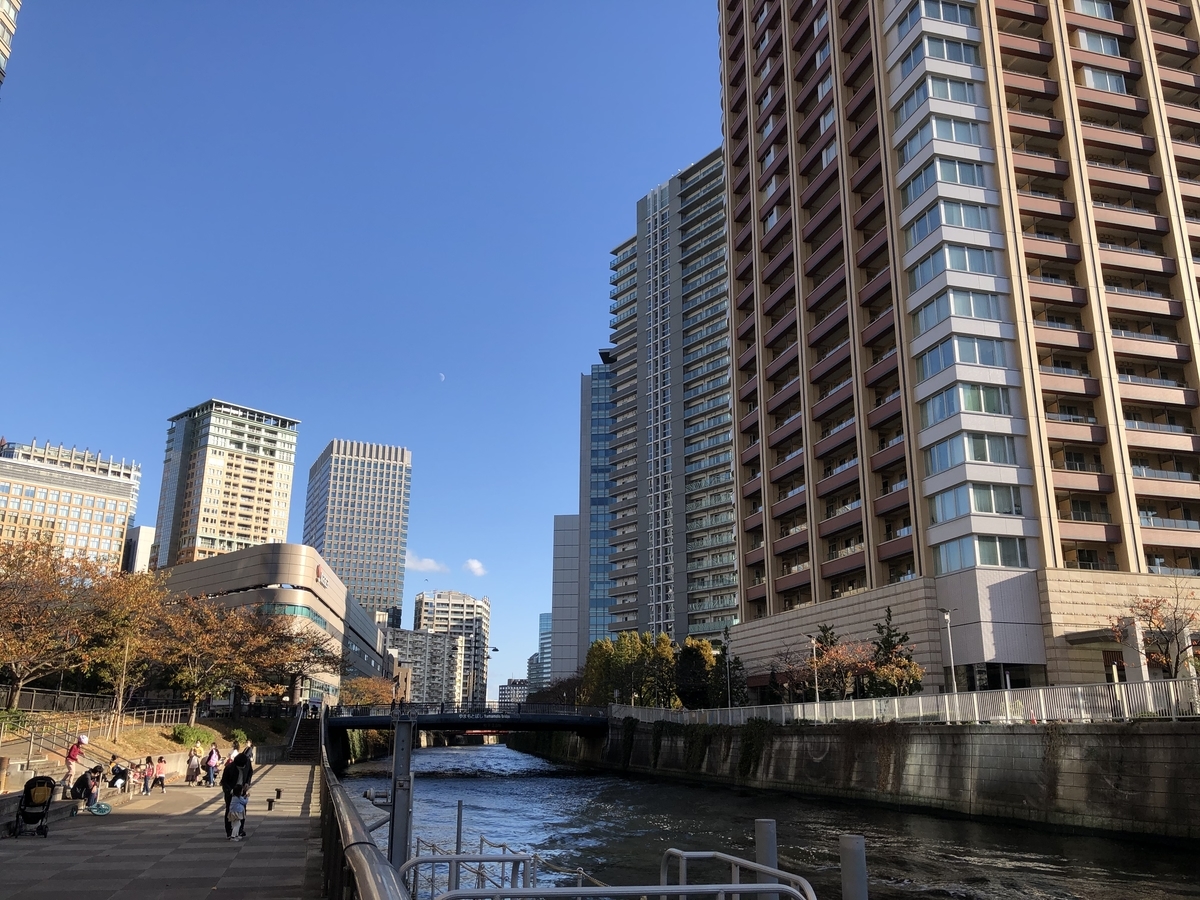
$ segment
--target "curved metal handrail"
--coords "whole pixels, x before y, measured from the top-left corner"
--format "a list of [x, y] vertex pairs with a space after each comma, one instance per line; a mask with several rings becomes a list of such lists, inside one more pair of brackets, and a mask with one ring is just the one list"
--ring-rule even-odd
[[324, 888], [327, 896], [363, 900], [408, 900], [408, 895], [382, 850], [375, 844], [370, 832], [354, 807], [347, 792], [331, 770], [325, 743], [325, 723], [322, 719], [321, 762], [322, 796], [321, 819]]
[[[728, 863], [731, 867], [731, 875], [735, 884], [740, 884], [740, 872], [745, 870], [777, 879], [780, 884], [794, 886], [797, 891], [802, 891], [806, 900], [818, 900], [809, 882], [801, 876], [718, 851], [682, 851], [674, 848], [670, 848], [664, 852], [660, 868], [660, 884], [667, 885], [669, 863], [671, 859], [677, 859], [680, 864], [680, 886], [686, 887], [687, 860], [712, 860]], [[780, 893], [774, 886], [770, 893]]]

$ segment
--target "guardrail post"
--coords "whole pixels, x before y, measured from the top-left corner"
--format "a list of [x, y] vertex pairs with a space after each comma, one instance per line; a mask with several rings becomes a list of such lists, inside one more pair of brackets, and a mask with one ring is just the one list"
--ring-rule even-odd
[[[778, 869], [778, 859], [776, 821], [772, 819], [755, 819], [755, 860], [761, 865], [774, 869]], [[758, 883], [778, 883], [778, 879], [759, 872], [756, 879]], [[758, 900], [778, 900], [779, 895], [775, 893], [758, 893]]]
[[394, 733], [394, 742], [391, 819], [389, 832], [388, 859], [393, 866], [399, 866], [408, 861], [410, 853], [410, 838], [412, 815], [412, 790], [411, 757], [414, 733], [414, 719], [397, 716], [393, 717]]
[[842, 900], [868, 900], [868, 883], [865, 852], [865, 838], [861, 835], [840, 835], [839, 841], [842, 887]]

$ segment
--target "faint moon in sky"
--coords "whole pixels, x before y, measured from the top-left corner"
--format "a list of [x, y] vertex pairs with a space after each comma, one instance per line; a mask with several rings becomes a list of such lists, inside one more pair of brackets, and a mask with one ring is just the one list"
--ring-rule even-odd
[[445, 381], [445, 377], [444, 373], [439, 373], [439, 379], [442, 383], [443, 382]]

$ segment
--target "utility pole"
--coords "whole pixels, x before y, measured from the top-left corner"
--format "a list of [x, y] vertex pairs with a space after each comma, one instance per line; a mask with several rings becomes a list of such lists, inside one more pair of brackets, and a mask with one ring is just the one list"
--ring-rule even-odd
[[726, 679], [727, 683], [727, 708], [732, 708], [731, 682], [730, 667], [730, 656], [731, 652], [730, 641], [730, 632], [727, 624], [723, 630], [724, 643], [723, 654], [725, 657]]

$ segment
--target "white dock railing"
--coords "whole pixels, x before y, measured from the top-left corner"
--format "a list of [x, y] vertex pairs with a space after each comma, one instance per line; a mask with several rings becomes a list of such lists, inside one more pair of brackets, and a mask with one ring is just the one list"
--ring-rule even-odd
[[906, 696], [691, 710], [611, 705], [610, 718], [631, 717], [645, 722], [668, 721], [681, 724], [744, 725], [749, 719], [764, 719], [781, 724], [804, 722], [815, 724], [855, 721], [875, 722], [1029, 724], [1049, 722], [1120, 722], [1135, 719], [1179, 720], [1200, 717], [1200, 679], [1161, 680], [935, 694], [921, 693]]

